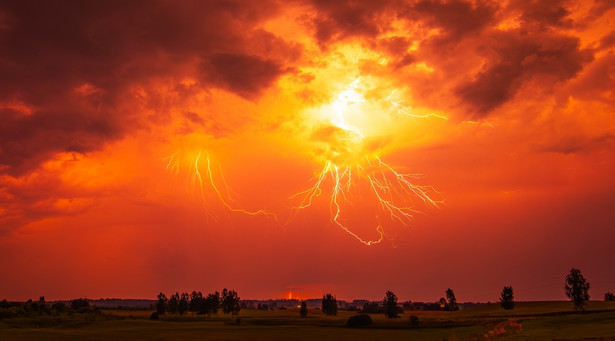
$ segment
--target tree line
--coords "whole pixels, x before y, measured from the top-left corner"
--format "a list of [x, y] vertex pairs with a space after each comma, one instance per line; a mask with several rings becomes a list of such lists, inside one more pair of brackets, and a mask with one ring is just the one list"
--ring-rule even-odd
[[58, 316], [64, 313], [71, 315], [75, 313], [81, 314], [88, 313], [101, 313], [97, 307], [93, 306], [86, 300], [82, 298], [74, 299], [68, 304], [61, 302], [50, 303], [45, 301], [45, 297], [41, 296], [38, 301], [34, 301], [31, 299], [25, 302], [9, 302], [5, 299], [0, 302], [0, 319], [6, 318], [44, 316], [44, 315], [53, 316]]
[[189, 312], [194, 314], [211, 316], [216, 315], [220, 309], [226, 314], [237, 315], [241, 309], [240, 304], [240, 299], [236, 291], [224, 288], [221, 293], [217, 291], [204, 295], [200, 292], [193, 291], [191, 294], [185, 292], [180, 294], [177, 292], [169, 298], [162, 292], [157, 296], [156, 310], [151, 317], [153, 319], [158, 319], [160, 315], [169, 314], [176, 314], [183, 315]]
[[[590, 297], [589, 292], [591, 285], [584, 277], [579, 269], [572, 268], [565, 278], [565, 285], [564, 287], [566, 296], [573, 302], [575, 310], [584, 310]], [[366, 314], [384, 313], [387, 318], [394, 318], [403, 313], [403, 309], [398, 304], [398, 297], [391, 291], [387, 291], [381, 303], [375, 302], [366, 302], [359, 312]], [[440, 298], [439, 302], [439, 306], [441, 310], [455, 311], [459, 309], [454, 291], [449, 287], [445, 292], [445, 297]], [[515, 304], [514, 297], [514, 292], [512, 286], [504, 286], [500, 294], [499, 302], [502, 308], [507, 310], [514, 309]], [[323, 296], [322, 303], [322, 312], [326, 315], [336, 315], [337, 311], [336, 297], [329, 293]], [[300, 317], [307, 317], [307, 308], [305, 302], [301, 302]], [[604, 301], [615, 301], [615, 295], [608, 291], [604, 296]], [[359, 319], [359, 323], [367, 322]]]
[[[220, 309], [225, 314], [237, 315], [241, 309], [240, 300], [236, 291], [224, 288], [221, 293], [217, 291], [205, 295], [200, 292], [194, 291], [190, 294], [177, 292], [169, 298], [162, 292], [157, 296], [156, 310], [151, 317], [155, 319], [164, 314], [176, 314], [183, 315], [189, 312], [193, 314], [212, 316], [217, 314]], [[9, 302], [5, 299], [0, 302], [0, 318], [25, 317], [31, 317], [37, 315], [58, 315], [62, 313], [99, 313], [98, 307], [93, 306], [85, 299], [80, 298], [73, 300], [68, 304], [61, 302], [48, 303], [42, 295], [38, 301], [29, 300], [25, 302]], [[566, 296], [573, 302], [575, 309], [583, 311], [590, 297], [589, 292], [591, 286], [579, 269], [572, 268], [565, 278], [564, 288]], [[397, 296], [392, 291], [387, 291], [382, 302], [366, 302], [359, 312], [368, 314], [383, 313], [390, 318], [396, 317], [404, 311], [398, 304]], [[459, 309], [453, 289], [449, 288], [445, 292], [445, 296], [439, 300], [439, 309], [453, 311]], [[338, 307], [336, 297], [328, 292], [322, 298], [322, 312], [326, 315], [333, 316], [337, 314]], [[500, 305], [505, 309], [515, 309], [514, 292], [512, 286], [505, 286], [502, 290], [500, 296]], [[604, 301], [615, 301], [615, 295], [611, 292], [605, 292]], [[306, 317], [308, 312], [305, 302], [301, 302], [300, 315]]]

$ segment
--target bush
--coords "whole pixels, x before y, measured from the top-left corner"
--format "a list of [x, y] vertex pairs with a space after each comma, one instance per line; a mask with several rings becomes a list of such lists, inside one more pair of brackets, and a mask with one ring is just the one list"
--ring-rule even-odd
[[367, 326], [372, 324], [372, 320], [370, 316], [365, 314], [363, 314], [359, 315], [351, 316], [347, 321], [347, 326], [350, 327], [360, 327]]
[[412, 326], [417, 326], [419, 324], [419, 320], [418, 316], [414, 315], [410, 315], [409, 319], [411, 327]]
[[78, 299], [76, 299], [71, 302], [71, 308], [74, 310], [78, 311], [80, 310], [84, 310], [84, 308], [88, 308], [90, 305], [90, 304], [87, 300], [80, 298]]
[[150, 319], [153, 320], [157, 320], [159, 319], [159, 315], [161, 315], [156, 311], [154, 312], [150, 315]]

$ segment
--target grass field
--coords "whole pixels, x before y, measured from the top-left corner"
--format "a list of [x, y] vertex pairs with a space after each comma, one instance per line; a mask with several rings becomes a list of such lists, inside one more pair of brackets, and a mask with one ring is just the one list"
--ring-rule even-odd
[[[33, 318], [16, 318], [0, 320], [0, 340], [137, 340], [141, 339], [154, 340], [310, 340], [314, 341], [335, 340], [480, 340], [487, 339], [510, 340], [591, 340], [598, 339], [615, 340], [615, 302], [590, 302], [586, 313], [575, 313], [570, 302], [519, 302], [514, 310], [506, 311], [496, 304], [483, 305], [454, 312], [440, 312], [408, 311], [396, 319], [387, 319], [382, 315], [372, 315], [373, 325], [361, 328], [346, 328], [346, 321], [354, 312], [340, 311], [337, 316], [327, 317], [317, 310], [310, 310], [308, 318], [300, 318], [297, 310], [265, 311], [241, 310], [239, 325], [235, 318], [221, 316], [210, 318], [191, 316], [165, 316], [157, 321], [149, 320], [151, 311], [106, 311], [97, 315], [79, 315], [54, 317], [44, 316]], [[410, 324], [410, 314], [419, 317], [419, 323], [415, 325]]]

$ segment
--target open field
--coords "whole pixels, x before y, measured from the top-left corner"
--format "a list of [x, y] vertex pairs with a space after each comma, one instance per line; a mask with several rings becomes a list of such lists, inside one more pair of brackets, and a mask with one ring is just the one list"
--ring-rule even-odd
[[[501, 340], [553, 340], [604, 339], [615, 340], [615, 302], [590, 302], [586, 313], [575, 313], [570, 302], [519, 302], [513, 311], [506, 311], [496, 304], [483, 305], [454, 312], [427, 311], [408, 311], [396, 319], [387, 319], [382, 315], [372, 315], [373, 325], [361, 328], [346, 328], [346, 321], [355, 312], [339, 311], [337, 316], [327, 317], [317, 310], [310, 310], [308, 318], [300, 318], [297, 310], [264, 311], [242, 310], [237, 321], [220, 313], [218, 317], [208, 318], [188, 315], [183, 317], [165, 316], [157, 321], [149, 320], [151, 311], [106, 311], [97, 315], [79, 315], [54, 317], [18, 318], [0, 320], [0, 340], [131, 340], [140, 339], [163, 340], [195, 339], [208, 340], [361, 340], [478, 340], [490, 338]], [[410, 324], [410, 315], [415, 315], [420, 319], [417, 325]]]

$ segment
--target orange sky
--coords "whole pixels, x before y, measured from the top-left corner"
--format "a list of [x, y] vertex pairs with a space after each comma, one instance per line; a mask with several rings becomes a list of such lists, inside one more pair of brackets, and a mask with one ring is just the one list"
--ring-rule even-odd
[[436, 301], [450, 286], [460, 301], [496, 301], [502, 286], [512, 285], [518, 300], [564, 299], [563, 279], [572, 266], [581, 269], [590, 282], [593, 300], [615, 289], [615, 274], [612, 270], [615, 215], [615, 4], [611, 1], [472, 1], [466, 0], [370, 1], [199, 1], [63, 2], [5, 1], [0, 5], [0, 184], [0, 299], [100, 297], [153, 298], [159, 292], [235, 289], [242, 298], [314, 297], [330, 292], [342, 299], [380, 299], [390, 289], [403, 300]]

